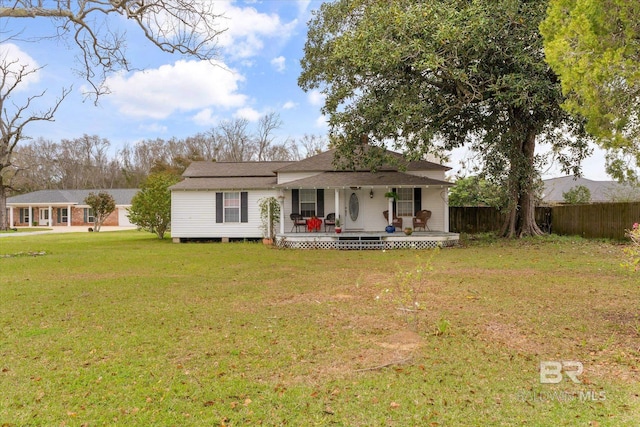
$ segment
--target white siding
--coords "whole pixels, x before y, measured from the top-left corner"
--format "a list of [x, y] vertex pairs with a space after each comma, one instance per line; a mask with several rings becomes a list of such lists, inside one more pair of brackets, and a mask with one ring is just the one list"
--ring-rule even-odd
[[277, 197], [278, 192], [274, 190], [248, 190], [248, 223], [216, 223], [216, 211], [215, 200], [217, 191], [172, 191], [172, 215], [171, 234], [173, 238], [262, 238], [260, 214], [258, 203], [261, 198], [270, 196]]

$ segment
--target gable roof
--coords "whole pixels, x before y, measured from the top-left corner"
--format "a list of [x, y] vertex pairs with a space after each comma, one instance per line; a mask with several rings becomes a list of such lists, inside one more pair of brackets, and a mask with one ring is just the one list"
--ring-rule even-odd
[[275, 171], [294, 162], [288, 161], [284, 162], [280, 161], [268, 162], [222, 162], [200, 161], [193, 161], [187, 168], [183, 174], [183, 177], [188, 178], [196, 177], [201, 178], [242, 177], [267, 177], [276, 176]]
[[[278, 173], [287, 172], [302, 172], [325, 171], [338, 171], [334, 162], [336, 152], [335, 148], [311, 157], [295, 162], [283, 167], [277, 171]], [[386, 150], [386, 154], [397, 161], [400, 166], [404, 167], [407, 171], [450, 170], [451, 168], [440, 164], [424, 160], [416, 161], [407, 161], [401, 154]], [[398, 171], [399, 167], [388, 163], [380, 166], [377, 171], [389, 170], [390, 171]], [[366, 172], [370, 172], [367, 168], [358, 168], [357, 171]]]
[[[172, 186], [170, 190], [207, 190], [226, 189], [233, 190], [279, 188], [299, 188], [332, 187], [337, 188], [353, 186], [427, 186], [431, 185], [444, 186], [452, 186], [449, 182], [414, 175], [399, 171], [397, 166], [387, 164], [381, 166], [375, 173], [365, 169], [354, 171], [338, 171], [333, 163], [337, 151], [333, 149], [299, 161], [275, 162], [221, 162], [199, 161], [191, 163], [183, 174], [184, 180]], [[427, 161], [405, 161], [401, 154], [387, 151], [387, 155], [395, 157], [400, 165], [406, 167], [406, 171], [445, 171], [451, 169], [443, 165]], [[278, 174], [295, 173], [297, 172], [317, 173], [313, 176], [278, 185]]]
[[221, 189], [237, 190], [263, 188], [274, 188], [277, 182], [276, 170], [288, 165], [293, 162], [223, 162], [197, 161], [191, 163], [183, 174], [184, 180], [170, 187], [171, 190], [198, 190]]
[[115, 201], [116, 205], [131, 205], [131, 201], [134, 196], [139, 190], [137, 189], [94, 189], [72, 190], [57, 190], [41, 190], [7, 198], [7, 203], [12, 205], [17, 204], [25, 205], [30, 204], [36, 204], [83, 205], [86, 197], [91, 193], [106, 192], [112, 195]]

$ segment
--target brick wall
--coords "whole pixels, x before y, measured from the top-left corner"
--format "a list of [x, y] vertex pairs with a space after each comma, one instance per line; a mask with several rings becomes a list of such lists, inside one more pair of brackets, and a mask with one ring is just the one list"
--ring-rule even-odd
[[[84, 208], [71, 207], [71, 226], [94, 226], [93, 222], [89, 223], [84, 221]], [[54, 207], [51, 212], [51, 226], [67, 226], [67, 222], [63, 220], [62, 216], [60, 214], [60, 223], [58, 220], [58, 208]], [[119, 224], [118, 209], [117, 209], [107, 217], [103, 224], [105, 226], [118, 226]], [[28, 226], [28, 222], [20, 222], [20, 208], [13, 208], [13, 224], [10, 226]], [[49, 207], [33, 207], [31, 222], [39, 222], [40, 209], [47, 210]]]

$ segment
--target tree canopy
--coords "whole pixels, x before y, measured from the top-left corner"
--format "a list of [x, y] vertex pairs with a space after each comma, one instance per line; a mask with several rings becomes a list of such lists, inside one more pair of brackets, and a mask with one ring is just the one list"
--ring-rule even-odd
[[412, 0], [339, 0], [323, 4], [311, 20], [299, 84], [306, 90], [319, 90], [326, 96], [323, 112], [328, 116], [332, 141], [346, 159], [367, 155], [375, 157], [377, 150], [360, 150], [363, 136], [373, 145], [380, 146], [390, 143], [414, 158], [430, 153], [439, 154], [464, 145], [482, 154], [486, 173], [502, 178], [510, 199], [508, 220], [503, 235], [516, 236], [541, 233], [534, 220], [534, 180], [537, 175], [535, 150], [536, 142], [546, 141], [556, 153], [568, 150], [561, 158], [564, 169], [579, 173], [579, 163], [586, 154], [587, 143], [580, 124], [559, 107], [563, 99], [558, 79], [545, 62], [538, 26], [545, 15], [547, 1], [480, 0], [472, 2], [461, 0], [439, 0], [427, 2]]
[[85, 198], [84, 202], [93, 210], [94, 220], [94, 231], [99, 232], [102, 225], [107, 218], [116, 208], [115, 200], [111, 194], [105, 191], [101, 191], [97, 193], [92, 192]]
[[128, 216], [131, 222], [146, 231], [156, 234], [159, 239], [163, 239], [165, 233], [169, 230], [171, 219], [171, 195], [169, 187], [180, 181], [180, 177], [167, 173], [157, 173], [149, 175], [142, 185], [140, 191], [134, 196]]
[[637, 170], [640, 166], [640, 66], [640, 3], [636, 0], [550, 0], [548, 15], [540, 26], [544, 39], [544, 47], [547, 61], [560, 77], [563, 92], [567, 98], [562, 106], [568, 111], [586, 118], [586, 128], [608, 152], [607, 167], [609, 173], [619, 179], [638, 180]]
[[467, 177], [456, 179], [455, 186], [450, 189], [449, 196], [449, 206], [479, 206], [494, 207], [500, 209], [504, 208], [506, 204], [506, 193], [504, 188], [488, 180], [478, 176], [471, 176]]

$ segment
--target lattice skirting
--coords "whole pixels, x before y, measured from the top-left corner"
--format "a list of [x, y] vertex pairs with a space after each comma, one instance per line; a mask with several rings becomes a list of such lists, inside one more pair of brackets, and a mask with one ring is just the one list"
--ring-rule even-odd
[[375, 241], [361, 240], [289, 240], [285, 237], [276, 238], [276, 245], [281, 248], [298, 249], [326, 249], [349, 250], [374, 250], [409, 249], [433, 249], [439, 247], [449, 247], [458, 245], [458, 240], [422, 240], [388, 241], [380, 240]]

